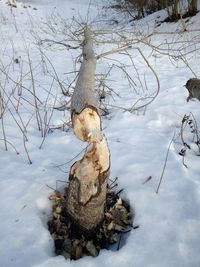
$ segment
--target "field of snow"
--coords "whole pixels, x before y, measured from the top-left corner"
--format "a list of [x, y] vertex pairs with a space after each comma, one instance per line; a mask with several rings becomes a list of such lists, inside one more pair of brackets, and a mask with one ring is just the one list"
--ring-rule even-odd
[[[156, 28], [156, 21], [166, 16], [164, 12], [157, 12], [140, 21], [127, 24], [127, 15], [104, 7], [107, 1], [71, 0], [22, 0], [16, 2], [17, 7], [9, 6], [5, 0], [0, 0], [0, 134], [0, 177], [1, 199], [0, 242], [0, 267], [80, 267], [84, 266], [91, 267], [200, 267], [200, 153], [194, 139], [195, 135], [188, 126], [183, 129], [184, 140], [191, 146], [184, 157], [185, 167], [179, 154], [183, 146], [180, 135], [182, 116], [192, 114], [200, 128], [200, 102], [196, 100], [186, 102], [188, 93], [184, 86], [188, 79], [200, 75], [199, 32], [200, 14], [185, 20], [186, 27], [194, 31], [171, 36], [163, 33], [167, 31], [174, 32], [182, 28], [182, 22], [168, 24], [164, 23]], [[155, 27], [155, 31], [162, 32], [149, 39], [154, 46], [171, 41], [171, 51], [163, 49], [163, 53], [156, 52], [143, 42], [128, 50], [128, 55], [124, 52], [109, 55], [99, 60], [97, 67], [97, 88], [103, 76], [113, 67], [107, 78], [106, 97], [102, 104], [108, 109], [109, 114], [103, 117], [103, 128], [108, 140], [111, 153], [111, 178], [118, 177], [119, 188], [124, 188], [124, 196], [135, 210], [136, 214], [134, 224], [141, 226], [136, 230], [132, 230], [119, 251], [103, 250], [97, 258], [85, 257], [77, 261], [67, 261], [61, 256], [54, 256], [54, 245], [46, 224], [51, 208], [49, 197], [53, 189], [66, 187], [69, 169], [86, 145], [75, 138], [70, 126], [70, 114], [68, 110], [61, 111], [53, 108], [66, 105], [70, 98], [76, 73], [70, 73], [79, 69], [80, 63], [77, 58], [81, 53], [81, 48], [68, 50], [63, 45], [55, 44], [51, 40], [64, 42], [73, 46], [79, 46], [82, 40], [82, 33], [78, 27], [80, 22], [90, 22], [93, 29], [99, 31], [95, 51], [100, 54], [118, 46], [108, 42], [108, 37], [100, 35], [100, 29], [116, 32], [122, 29], [127, 38], [139, 38], [139, 33], [145, 35]], [[157, 86], [156, 77], [148, 66], [145, 58], [159, 77], [160, 91], [155, 100], [144, 108], [128, 111], [130, 107], [141, 105], [156, 94]], [[180, 46], [185, 46], [186, 57], [181, 60], [175, 57]], [[132, 89], [127, 81], [127, 72], [134, 81]], [[164, 169], [163, 179], [158, 193], [155, 192]], [[72, 85], [67, 92], [67, 96], [62, 96], [61, 89], [66, 90], [71, 82]], [[127, 64], [126, 72], [118, 67], [119, 63]], [[76, 36], [71, 35], [76, 29]], [[137, 49], [141, 48], [142, 56]], [[126, 35], [126, 27], [130, 35]], [[169, 51], [174, 57], [168, 56]]]

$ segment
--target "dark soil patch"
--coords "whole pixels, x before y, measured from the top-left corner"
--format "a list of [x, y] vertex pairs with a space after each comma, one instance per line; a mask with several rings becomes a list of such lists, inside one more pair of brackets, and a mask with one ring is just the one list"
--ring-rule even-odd
[[93, 231], [89, 233], [85, 232], [76, 225], [67, 214], [66, 205], [66, 194], [62, 194], [56, 190], [49, 198], [53, 201], [53, 209], [51, 217], [48, 222], [48, 228], [54, 240], [55, 246], [55, 251], [56, 255], [63, 255], [67, 259], [71, 259], [76, 260], [87, 255], [97, 257], [101, 249], [110, 249], [114, 243], [116, 245], [116, 249], [118, 249], [122, 246], [121, 241], [125, 235], [133, 229], [136, 229], [140, 226], [133, 226], [133, 222], [134, 214], [131, 210], [128, 202], [123, 199], [119, 196], [121, 191], [115, 193], [112, 188], [107, 188], [107, 195], [105, 211], [105, 216], [103, 222]]
[[198, 12], [199, 11], [194, 11], [196, 12], [187, 12], [181, 16], [179, 13], [178, 16], [170, 16], [169, 18], [169, 16], [165, 19], [162, 21], [160, 22], [176, 22], [182, 18], [184, 19], [185, 18], [189, 18], [196, 15]]
[[108, 6], [107, 8], [120, 9], [122, 9], [122, 5], [118, 4], [116, 4], [114, 5]]

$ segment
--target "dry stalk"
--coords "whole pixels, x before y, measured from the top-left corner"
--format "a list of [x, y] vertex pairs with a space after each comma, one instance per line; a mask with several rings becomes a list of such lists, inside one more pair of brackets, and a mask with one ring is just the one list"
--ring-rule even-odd
[[173, 136], [168, 146], [168, 147], [164, 163], [162, 171], [160, 178], [159, 183], [157, 187], [156, 192], [158, 194], [162, 181], [163, 180], [164, 174], [166, 167], [169, 153], [171, 145], [174, 140], [175, 136], [175, 132], [174, 132]]
[[[51, 110], [50, 115], [48, 119], [48, 114], [46, 113], [48, 113], [47, 109], [46, 105], [47, 107], [47, 103], [49, 95], [48, 94], [45, 104], [45, 109], [44, 124], [45, 125], [44, 128], [44, 133], [42, 142], [40, 146], [38, 147], [41, 149], [44, 142], [46, 138], [47, 133], [49, 132], [50, 126], [49, 127], [54, 111], [54, 107], [56, 103], [57, 99], [57, 97], [54, 98], [53, 108], [52, 106]], [[51, 92], [51, 90], [53, 85], [54, 79], [53, 81], [50, 88], [49, 92]]]
[[27, 53], [29, 65], [31, 78], [32, 84], [33, 93], [35, 106], [36, 114], [36, 118], [39, 132], [40, 130], [41, 132], [42, 138], [43, 136], [43, 132], [42, 121], [39, 109], [38, 102], [36, 97], [36, 93], [35, 82], [33, 73], [32, 64], [30, 56], [29, 51]]
[[184, 115], [184, 116], [181, 123], [180, 135], [181, 141], [183, 145], [183, 148], [180, 150], [179, 155], [182, 156], [182, 162], [184, 166], [184, 167], [188, 168], [188, 167], [185, 163], [185, 158], [187, 150], [188, 150], [192, 149], [191, 145], [189, 145], [185, 138], [184, 132], [185, 132], [188, 128], [193, 137], [193, 141], [192, 142], [197, 146], [198, 150], [198, 157], [200, 153], [200, 133], [198, 129], [198, 125], [193, 113], [188, 114], [190, 115]]
[[[3, 139], [0, 138], [0, 140], [6, 142], [6, 148], [8, 143], [15, 151], [18, 156], [19, 152], [18, 151], [13, 144], [7, 140]], [[8, 150], [7, 148], [6, 151]]]

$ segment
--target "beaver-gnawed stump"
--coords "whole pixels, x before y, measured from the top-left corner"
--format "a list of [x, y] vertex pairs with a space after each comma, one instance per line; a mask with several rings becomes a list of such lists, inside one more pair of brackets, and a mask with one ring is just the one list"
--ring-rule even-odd
[[66, 194], [62, 194], [58, 191], [56, 191], [48, 198], [53, 201], [53, 207], [52, 214], [48, 222], [48, 228], [54, 240], [55, 246], [55, 251], [56, 255], [63, 255], [67, 259], [77, 260], [84, 256], [98, 256], [101, 249], [109, 249], [113, 244], [117, 244], [117, 249], [121, 248], [120, 247], [121, 236], [129, 232], [134, 228], [133, 225], [134, 213], [127, 202], [119, 196], [119, 192], [117, 193], [108, 187], [107, 190], [105, 212], [104, 220], [92, 231], [88, 232], [77, 226], [76, 222], [73, 221], [68, 214], [66, 208]]

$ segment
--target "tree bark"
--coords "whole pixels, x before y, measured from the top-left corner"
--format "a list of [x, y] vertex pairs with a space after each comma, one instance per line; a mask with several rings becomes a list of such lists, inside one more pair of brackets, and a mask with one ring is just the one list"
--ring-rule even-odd
[[173, 0], [172, 7], [172, 11], [171, 18], [174, 22], [175, 21], [179, 19], [179, 9], [178, 11], [179, 4], [179, 0]]
[[196, 15], [197, 11], [197, 0], [190, 0], [188, 3], [188, 14], [191, 16]]
[[80, 68], [76, 85], [72, 96], [71, 107], [71, 114], [73, 129], [77, 138], [89, 144], [89, 148], [81, 160], [76, 161], [70, 168], [69, 183], [67, 195], [67, 211], [71, 218], [84, 230], [90, 231], [96, 227], [104, 218], [104, 209], [106, 198], [107, 183], [110, 167], [110, 154], [106, 139], [102, 132], [101, 121], [99, 110], [94, 91], [95, 87], [95, 80], [96, 60], [93, 48], [92, 33], [90, 29], [86, 27], [85, 32], [85, 37], [83, 45], [83, 61]]

